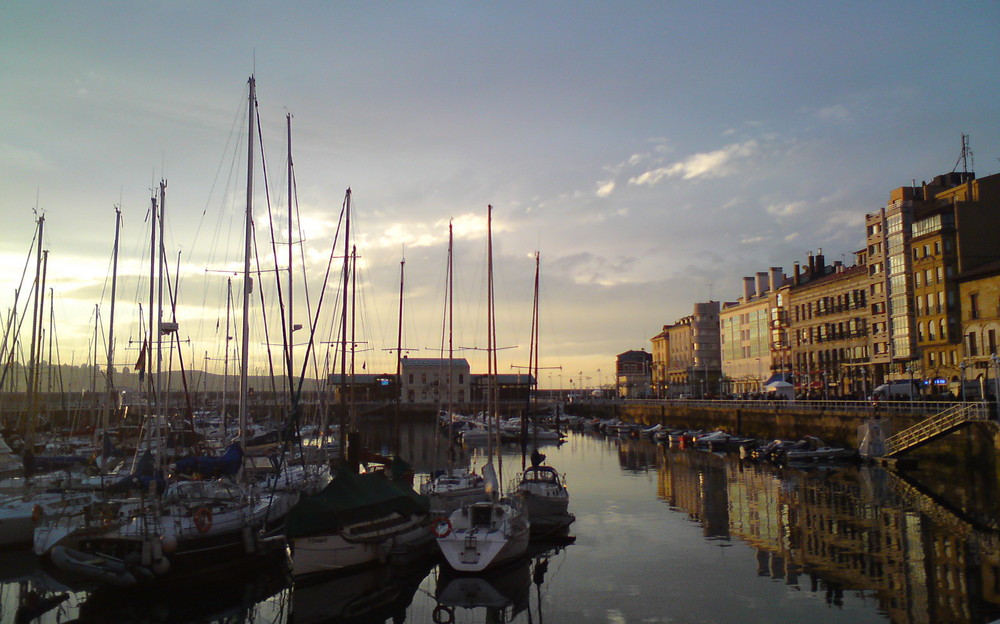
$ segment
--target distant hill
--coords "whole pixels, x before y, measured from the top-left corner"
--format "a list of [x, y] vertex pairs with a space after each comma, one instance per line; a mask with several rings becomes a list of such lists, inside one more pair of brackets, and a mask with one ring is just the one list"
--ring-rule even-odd
[[[106, 386], [105, 368], [86, 365], [74, 366], [65, 364], [54, 366], [42, 363], [38, 385], [41, 392], [81, 392], [93, 390], [97, 392], [103, 392]], [[185, 372], [189, 392], [223, 391], [224, 387], [224, 375], [195, 370]], [[24, 392], [27, 387], [27, 368], [14, 363], [8, 369], [0, 391], [9, 392]], [[138, 374], [125, 367], [120, 367], [114, 371], [112, 376], [115, 388], [121, 391], [137, 391], [141, 390]], [[251, 388], [262, 391], [269, 391], [272, 386], [271, 378], [267, 376], [250, 376], [248, 380]], [[182, 390], [184, 386], [181, 372], [175, 371], [169, 375], [169, 390]], [[320, 389], [320, 382], [315, 379], [306, 379], [303, 384], [303, 390], [309, 392]], [[235, 375], [229, 374], [229, 391], [237, 389], [238, 379]], [[285, 379], [279, 376], [274, 380], [274, 384], [280, 391]]]

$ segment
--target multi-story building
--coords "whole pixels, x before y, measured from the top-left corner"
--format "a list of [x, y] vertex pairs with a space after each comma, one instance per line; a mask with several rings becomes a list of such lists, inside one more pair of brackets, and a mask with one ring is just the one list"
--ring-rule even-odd
[[775, 302], [775, 293], [785, 280], [781, 267], [771, 267], [769, 272], [758, 272], [755, 277], [743, 277], [743, 296], [736, 302], [723, 304], [719, 313], [721, 333], [721, 356], [724, 393], [742, 394], [761, 391], [769, 380], [773, 369], [773, 338], [771, 328], [771, 310]]
[[918, 346], [921, 358], [917, 371], [931, 393], [947, 392], [947, 383], [956, 381], [962, 376], [961, 365], [964, 357], [969, 357], [972, 350], [967, 339], [963, 350], [963, 321], [971, 319], [966, 304], [977, 306], [977, 296], [965, 301], [959, 295], [959, 279], [992, 261], [1000, 260], [1000, 250], [996, 243], [1000, 235], [1000, 219], [996, 218], [1000, 204], [1000, 174], [976, 180], [972, 173], [952, 173], [939, 176], [921, 188], [926, 201], [917, 204], [910, 238], [914, 308]]
[[987, 395], [997, 396], [997, 379], [1000, 379], [1000, 354], [997, 349], [1000, 338], [1000, 261], [995, 261], [963, 273], [958, 282], [962, 314], [961, 326], [963, 349], [962, 358], [965, 368], [961, 370], [959, 382], [963, 376], [967, 381], [982, 380]]
[[667, 383], [666, 393], [668, 397], [676, 397], [683, 394], [693, 394], [691, 375], [691, 371], [694, 362], [692, 316], [687, 316], [670, 325], [664, 326], [664, 332], [668, 335], [667, 343], [668, 355], [666, 371]]
[[857, 252], [855, 265], [847, 268], [839, 261], [828, 267], [822, 254], [810, 255], [807, 271], [803, 273], [797, 269], [791, 284], [786, 289], [789, 310], [790, 352], [799, 392], [807, 391], [825, 398], [864, 397], [873, 386], [866, 365], [869, 361], [868, 314], [868, 294], [869, 278], [865, 251]]
[[877, 212], [866, 215], [870, 313], [869, 351], [876, 384], [887, 378], [894, 378], [893, 372], [902, 372], [902, 367], [916, 357], [916, 334], [913, 330], [913, 318], [911, 306], [912, 286], [910, 282], [910, 264], [909, 241], [915, 201], [922, 198], [922, 189], [918, 187], [900, 187], [891, 192], [889, 202]]
[[449, 400], [448, 391], [451, 391], [450, 400], [456, 404], [462, 404], [471, 400], [470, 391], [470, 365], [465, 358], [409, 358], [404, 356], [401, 360], [401, 375], [402, 401], [406, 403], [437, 403], [446, 404]]
[[651, 339], [652, 347], [652, 363], [651, 376], [652, 392], [655, 397], [660, 398], [665, 395], [668, 384], [667, 370], [669, 366], [669, 337], [668, 326], [663, 326], [663, 330]]
[[643, 350], [630, 350], [618, 355], [616, 359], [616, 373], [618, 396], [625, 398], [639, 398], [648, 397], [650, 393], [651, 377], [652, 354]]
[[717, 395], [723, 392], [721, 381], [721, 344], [719, 318], [720, 304], [717, 300], [694, 304], [694, 314], [681, 319], [672, 325], [663, 326], [667, 337], [668, 364], [666, 368], [667, 384], [666, 395], [674, 397], [682, 394], [702, 396]]

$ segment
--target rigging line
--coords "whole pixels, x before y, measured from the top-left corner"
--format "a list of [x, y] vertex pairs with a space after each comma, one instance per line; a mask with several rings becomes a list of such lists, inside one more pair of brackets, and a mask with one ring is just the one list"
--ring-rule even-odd
[[[262, 176], [264, 184], [264, 194], [267, 207], [268, 222], [272, 255], [275, 265], [275, 281], [277, 289], [278, 304], [281, 321], [283, 348], [283, 358], [288, 377], [287, 378], [289, 392], [291, 392], [292, 384], [292, 364], [290, 360], [290, 350], [289, 346], [290, 340], [289, 329], [284, 322], [286, 311], [281, 282], [281, 275], [278, 269], [277, 250], [274, 232], [274, 222], [270, 194], [267, 168], [262, 133], [259, 109], [259, 103], [255, 100], [254, 105], [258, 112], [256, 116], [257, 126], [257, 137], [260, 148], [260, 158], [262, 169]], [[268, 356], [271, 369], [272, 389], [274, 389], [274, 371], [270, 345], [268, 348]], [[263, 288], [259, 288], [260, 292], [263, 306]], [[260, 269], [259, 254], [257, 264]], [[266, 342], [270, 341], [265, 333]]]
[[[306, 368], [308, 364], [309, 355], [313, 348], [315, 333], [318, 323], [319, 316], [325, 296], [326, 288], [331, 270], [333, 261], [335, 257], [337, 245], [348, 207], [348, 199], [349, 195], [345, 195], [338, 225], [331, 247], [327, 265], [322, 284], [315, 314], [315, 320], [311, 323], [310, 337], [307, 343], [307, 351], [303, 362], [302, 371], [299, 377], [298, 384], [294, 397], [294, 403], [298, 403], [301, 394], [304, 381]], [[347, 305], [345, 300], [342, 305]], [[341, 370], [341, 376], [345, 372]]]
[[[15, 292], [19, 293], [23, 290], [24, 282], [31, 257], [31, 253], [35, 246], [36, 240], [40, 246], [42, 241], [38, 240], [39, 234], [39, 227], [36, 220], [36, 226], [26, 259], [19, 285]], [[34, 284], [29, 291], [25, 301], [25, 307], [21, 315], [21, 319], [16, 329], [15, 336], [20, 336], [21, 332], [21, 328], [27, 315], [27, 302], [31, 299], [31, 295], [34, 290]], [[7, 375], [9, 365], [5, 364], [2, 374], [0, 374], [0, 387], [2, 387]], [[7, 336], [5, 335], [4, 339], [3, 350], [6, 351], [7, 347]], [[16, 304], [17, 294], [15, 297], [14, 309], [16, 313]]]
[[[267, 355], [268, 366], [272, 392], [276, 392], [276, 387], [274, 381], [274, 368], [272, 352], [270, 345], [269, 333], [263, 287], [257, 287], [261, 304], [261, 314], [263, 318], [264, 340], [266, 347], [265, 351]], [[256, 223], [252, 219], [251, 224], [251, 234], [253, 242], [254, 258], [257, 267], [258, 275], [260, 274], [260, 256], [257, 242], [256, 231]]]

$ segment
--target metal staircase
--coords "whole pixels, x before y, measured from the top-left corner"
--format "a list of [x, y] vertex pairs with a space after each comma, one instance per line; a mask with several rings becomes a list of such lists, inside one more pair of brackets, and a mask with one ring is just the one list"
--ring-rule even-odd
[[906, 451], [924, 444], [949, 433], [968, 423], [989, 421], [989, 411], [984, 403], [960, 403], [915, 425], [897, 433], [884, 440], [884, 452], [883, 457], [894, 457]]

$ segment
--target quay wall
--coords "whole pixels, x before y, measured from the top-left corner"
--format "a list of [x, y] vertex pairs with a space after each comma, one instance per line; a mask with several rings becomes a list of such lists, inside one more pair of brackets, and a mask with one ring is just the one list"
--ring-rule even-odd
[[[615, 418], [648, 426], [659, 424], [669, 428], [720, 429], [736, 435], [766, 439], [799, 439], [807, 435], [813, 435], [833, 444], [854, 447], [858, 446], [858, 427], [875, 416], [871, 411], [824, 409], [795, 409], [792, 405], [782, 404], [778, 407], [767, 404], [757, 407], [680, 405], [676, 404], [634, 404], [626, 402], [610, 403], [580, 403], [567, 405], [567, 413], [586, 417]], [[972, 424], [912, 452], [913, 458], [952, 462], [958, 457], [985, 461], [991, 465], [1000, 465], [1000, 427], [993, 421]], [[879, 415], [889, 432], [899, 432], [925, 419], [926, 415], [901, 412], [892, 412]]]

